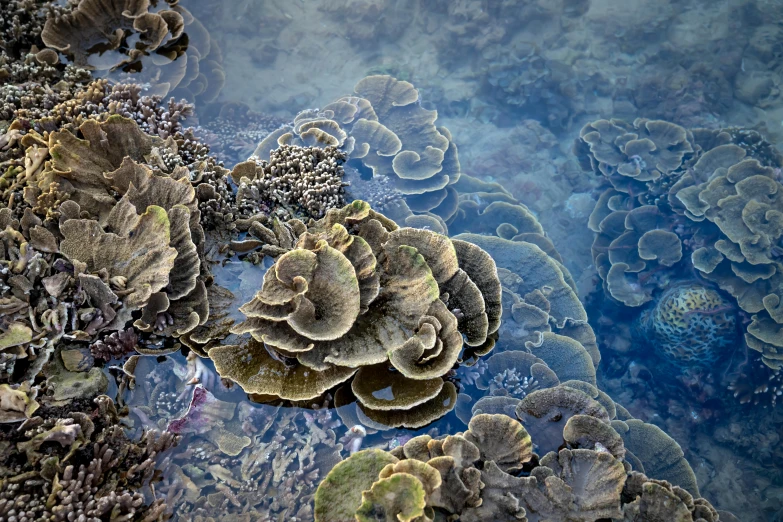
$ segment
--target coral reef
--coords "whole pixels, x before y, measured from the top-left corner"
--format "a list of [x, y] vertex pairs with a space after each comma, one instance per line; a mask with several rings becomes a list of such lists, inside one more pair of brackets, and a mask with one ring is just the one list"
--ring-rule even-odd
[[394, 189], [404, 195], [407, 206], [414, 212], [434, 214], [447, 221], [456, 211], [457, 193], [451, 186], [459, 180], [460, 170], [457, 148], [446, 128], [434, 126], [438, 112], [425, 109], [420, 105], [418, 92], [410, 82], [401, 81], [387, 75], [374, 75], [365, 78], [356, 84], [353, 95], [343, 97], [318, 110], [303, 111], [296, 117], [291, 125], [282, 127], [265, 138], [254, 152], [254, 157], [263, 158], [280, 145], [291, 144], [306, 146], [331, 146], [341, 148], [352, 162], [356, 162], [363, 170], [371, 172], [373, 177], [384, 177], [392, 180]]
[[83, 0], [70, 12], [57, 16], [49, 16], [40, 35], [46, 46], [64, 54], [77, 65], [83, 66], [102, 74], [111, 74], [121, 80], [129, 74], [134, 83], [151, 83], [150, 94], [164, 96], [170, 93], [205, 102], [214, 101], [223, 87], [225, 76], [222, 69], [222, 53], [205, 28], [189, 11], [175, 1]]
[[48, 18], [57, 19], [71, 12], [73, 5], [69, 2], [59, 6], [47, 0], [9, 0], [0, 7], [0, 48], [2, 52], [0, 56], [0, 62], [8, 60], [14, 60], [24, 56], [34, 45], [40, 45], [40, 36]]
[[222, 377], [238, 382], [245, 391], [296, 400], [311, 399], [352, 378], [351, 391], [357, 398], [360, 412], [376, 425], [422, 426], [453, 408], [456, 395], [454, 386], [442, 379], [458, 361], [464, 342], [473, 347], [484, 345], [500, 325], [500, 286], [492, 259], [480, 248], [462, 241], [453, 241], [432, 231], [397, 227], [392, 221], [370, 209], [367, 203], [356, 201], [340, 210], [330, 209], [323, 219], [305, 224], [295, 219], [284, 224], [276, 220], [273, 231], [255, 222], [252, 229], [259, 243], [277, 256], [275, 264], [266, 272], [261, 290], [240, 309], [248, 319], [231, 330], [236, 334], [252, 333], [252, 340], [211, 348], [208, 353]]
[[[337, 436], [342, 427], [333, 410], [320, 403], [308, 405], [308, 409], [276, 407], [231, 399], [213, 378], [198, 369], [199, 357], [190, 357], [183, 363], [178, 355], [159, 363], [147, 358], [141, 360], [137, 368], [138, 380], [129, 404], [132, 416], [147, 428], [164, 429], [178, 434], [183, 440], [170, 455], [170, 464], [161, 481], [156, 484], [156, 491], [169, 507], [166, 514], [182, 520], [222, 520], [312, 519], [312, 497], [319, 481], [342, 458], [343, 446]], [[200, 373], [200, 385], [189, 384]]]
[[285, 119], [271, 115], [257, 113], [244, 103], [215, 103], [205, 108], [201, 107], [199, 113], [199, 125], [195, 130], [196, 136], [209, 146], [211, 153], [220, 161], [227, 165], [232, 166], [244, 161], [251, 156], [258, 144], [270, 133], [286, 123]]
[[[361, 484], [339, 480], [350, 464], [331, 472], [347, 518], [433, 519], [436, 509], [471, 519], [514, 517], [718, 520], [718, 514], [697, 496], [696, 478], [678, 444], [657, 427], [635, 419], [595, 385], [600, 354], [574, 281], [535, 216], [569, 191], [546, 191], [525, 177], [513, 187], [483, 171], [499, 168], [474, 157], [475, 178], [462, 174], [451, 134], [437, 125], [429, 90], [388, 76], [368, 76], [348, 95], [318, 111], [302, 111], [287, 128], [239, 103], [207, 107], [218, 115], [196, 132], [185, 128], [194, 106], [161, 98], [172, 94], [202, 104], [215, 100], [223, 84], [221, 50], [200, 22], [175, 1], [88, 0], [57, 8], [33, 0], [0, 7], [3, 34], [0, 181], [0, 440], [6, 459], [0, 471], [0, 514], [21, 520], [34, 518], [231, 520], [312, 519], [314, 489], [340, 459], [378, 459]], [[448, 42], [471, 40], [488, 62], [481, 95], [527, 111], [551, 128], [565, 127], [581, 110], [582, 96], [573, 89], [577, 58], [520, 39], [508, 29], [522, 18], [556, 33], [588, 8], [583, 1], [565, 5], [481, 6], [475, 2], [404, 4], [392, 17], [382, 2], [330, 4], [329, 15], [354, 22], [352, 42], [365, 46], [370, 35], [430, 19], [443, 61], [454, 59]], [[620, 232], [649, 268], [672, 267], [712, 240], [677, 228], [686, 219], [716, 225], [746, 259], [722, 266], [749, 283], [765, 280], [777, 251], [744, 239], [745, 231], [724, 226], [731, 215], [755, 213], [746, 226], [777, 241], [758, 213], [775, 216], [775, 199], [762, 201], [730, 167], [723, 186], [735, 185], [735, 209], [704, 209], [704, 219], [671, 191], [655, 189], [727, 139], [694, 131], [672, 145], [658, 126], [645, 122], [622, 150], [636, 147], [614, 177], [633, 199], [639, 183], [648, 187], [628, 225]], [[672, 347], [687, 328], [710, 328], [718, 338], [750, 318], [723, 310], [729, 298], [710, 288], [691, 291], [685, 299], [653, 296], [670, 328], [656, 333]], [[288, 10], [269, 3], [235, 23], [246, 31], [263, 32], [268, 45], [244, 61], [270, 61], [292, 38]], [[520, 139], [537, 139], [553, 158], [555, 137], [530, 119], [492, 150], [501, 151]], [[774, 153], [748, 133], [729, 137], [754, 156]], [[761, 318], [755, 334], [767, 360], [779, 360]], [[560, 163], [545, 171], [552, 185], [578, 180]], [[230, 175], [196, 136], [215, 144], [235, 167]], [[210, 274], [219, 257], [230, 270], [246, 265], [238, 281], [222, 286], [233, 272]], [[469, 422], [467, 433], [431, 440], [459, 418]], [[96, 412], [85, 399], [116, 390], [121, 416], [104, 395]], [[685, 197], [705, 181], [698, 176], [679, 186]], [[723, 263], [709, 248], [698, 256], [705, 263]], [[237, 304], [247, 300], [244, 321], [234, 326]], [[410, 76], [408, 63], [378, 67]], [[361, 453], [363, 447], [396, 447], [393, 453]], [[134, 441], [126, 428], [155, 429]], [[767, 293], [761, 301], [772, 318], [776, 305]], [[346, 199], [366, 194], [378, 208]], [[251, 144], [263, 139], [255, 157], [245, 163]], [[449, 12], [436, 24], [428, 10]], [[31, 29], [29, 36], [9, 32], [10, 26]], [[514, 121], [518, 111], [505, 111], [499, 120]], [[642, 207], [672, 206], [669, 215]], [[410, 429], [428, 429], [429, 435], [412, 438]], [[495, 159], [515, 163], [525, 152]], [[518, 167], [536, 171], [541, 159]], [[77, 61], [67, 65], [53, 48]], [[458, 409], [435, 428], [431, 423]]]
[[[425, 435], [414, 438], [389, 453], [371, 449], [355, 453], [337, 465], [321, 483], [315, 495], [314, 516], [320, 522], [349, 520], [353, 515], [358, 520], [432, 520], [439, 516], [459, 515], [459, 520], [596, 520], [600, 519], [649, 520], [720, 520], [718, 513], [706, 500], [694, 497], [684, 489], [625, 468], [623, 442], [607, 425], [600, 410], [570, 417], [565, 429], [551, 433], [547, 442], [543, 433], [529, 433], [525, 419], [521, 422], [501, 414], [478, 414], [472, 418], [467, 431], [435, 439]], [[535, 442], [557, 448], [540, 457], [533, 452]]]
[[113, 114], [103, 124], [89, 118], [78, 128], [78, 137], [67, 130], [48, 132], [44, 136], [30, 129], [20, 141], [25, 148], [24, 168], [10, 168], [3, 197], [8, 207], [0, 209], [1, 251], [7, 265], [0, 276], [2, 284], [3, 382], [31, 381], [50, 357], [57, 341], [90, 342], [94, 356], [106, 360], [136, 351], [154, 350], [155, 339], [137, 343], [133, 332], [122, 331], [132, 319], [135, 329], [159, 336], [180, 336], [206, 321], [209, 313], [206, 286], [209, 274], [204, 255], [204, 238], [195, 186], [210, 179], [219, 169], [194, 142], [181, 148], [173, 135], [166, 140], [145, 134], [134, 121]]
[[232, 178], [238, 187], [236, 197], [239, 216], [250, 216], [258, 214], [270, 215], [282, 219], [296, 217], [320, 219], [330, 208], [340, 208], [345, 205], [344, 188], [347, 184], [343, 181], [344, 173], [342, 165], [346, 158], [343, 152], [334, 147], [304, 147], [284, 145], [270, 152], [269, 160], [253, 160], [241, 163], [235, 167], [231, 174]]
[[[721, 345], [732, 343], [731, 322], [741, 322], [747, 347], [759, 353], [761, 362], [769, 369], [766, 383], [759, 384], [741, 375], [731, 386], [742, 401], [776, 400], [780, 379], [780, 347], [778, 320], [783, 321], [777, 310], [780, 278], [777, 245], [780, 234], [777, 224], [776, 195], [781, 187], [778, 174], [783, 156], [756, 131], [733, 128], [721, 130], [695, 129], [691, 131], [669, 122], [638, 119], [631, 124], [618, 120], [599, 120], [583, 127], [575, 149], [584, 167], [602, 176], [612, 186], [602, 193], [588, 224], [597, 233], [592, 253], [607, 294], [631, 308], [652, 300], [659, 301], [651, 312], [648, 330], [659, 336], [665, 330], [688, 334], [694, 328], [704, 336], [717, 335]], [[663, 290], [696, 277], [705, 289], [685, 295], [702, 298], [677, 305]], [[715, 359], [722, 353], [719, 345], [714, 353], [705, 353], [693, 343], [685, 350], [695, 350], [693, 360]], [[681, 309], [688, 324], [673, 324], [665, 310]], [[715, 288], [732, 296], [731, 302], [716, 293]], [[664, 354], [675, 355], [664, 348]]]
[[347, 0], [342, 0], [335, 2], [330, 2], [319, 7], [338, 24], [351, 27], [348, 37], [353, 45], [365, 50], [368, 46], [376, 46], [381, 42], [388, 42], [393, 41], [401, 37], [405, 28], [414, 21], [416, 1], [406, 0], [402, 2], [392, 2], [388, 0], [373, 0], [369, 1]]
[[421, 29], [432, 35], [430, 40], [437, 50], [437, 65], [458, 76], [461, 81], [449, 97], [459, 114], [467, 112], [481, 120], [507, 124], [520, 116], [536, 119], [548, 127], [559, 130], [565, 127], [583, 110], [586, 89], [577, 88], [600, 74], [591, 67], [584, 67], [578, 74], [575, 62], [585, 57], [567, 47], [561, 38], [573, 20], [587, 10], [588, 2], [561, 2], [545, 5], [541, 1], [520, 6], [505, 2], [490, 5], [469, 1], [451, 2], [436, 1], [426, 4], [419, 13]]
[[[25, 169], [25, 144], [22, 138], [33, 131], [45, 141], [52, 132], [66, 130], [76, 134], [80, 125], [89, 119], [104, 121], [112, 115], [118, 115], [135, 120], [144, 132], [166, 138], [170, 137], [177, 143], [178, 153], [189, 160], [206, 160], [202, 146], [196, 141], [191, 132], [183, 127], [184, 120], [193, 114], [193, 107], [183, 101], [168, 100], [167, 107], [161, 106], [161, 97], [141, 95], [141, 87], [137, 85], [111, 85], [105, 80], [99, 80], [86, 84], [80, 76], [67, 81], [62, 77], [68, 77], [68, 68], [63, 74], [59, 72], [47, 83], [40, 83], [40, 79], [22, 81], [18, 78], [12, 83], [0, 87], [6, 94], [0, 129], [7, 128], [0, 140], [4, 145], [0, 149], [0, 159], [6, 171], [0, 186], [7, 202], [8, 191], [20, 188], [12, 180], [18, 169]], [[58, 79], [56, 89], [51, 85]], [[75, 69], [86, 74], [85, 70]]]
[[652, 309], [645, 310], [639, 320], [640, 324], [641, 336], [650, 340], [656, 350], [660, 351], [664, 360], [686, 367], [701, 366], [709, 367], [726, 356], [738, 341], [736, 326], [737, 320], [734, 307], [720, 294], [714, 289], [695, 283], [683, 283], [673, 286], [662, 294]]
[[78, 519], [94, 521], [110, 518], [131, 520], [157, 520], [167, 509], [166, 500], [155, 495], [154, 484], [158, 474], [170, 464], [169, 449], [177, 444], [179, 437], [167, 432], [147, 431], [139, 438], [129, 438], [124, 431], [117, 409], [109, 396], [100, 396], [81, 407], [72, 406], [67, 413], [60, 409], [43, 407], [36, 414], [14, 429], [3, 428], [0, 433], [0, 516], [5, 520], [61, 520]]

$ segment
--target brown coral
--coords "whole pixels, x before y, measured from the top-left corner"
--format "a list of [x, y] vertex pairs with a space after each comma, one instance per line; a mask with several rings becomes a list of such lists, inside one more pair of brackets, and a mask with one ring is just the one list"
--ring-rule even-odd
[[359, 162], [376, 176], [391, 179], [394, 189], [405, 195], [406, 207], [417, 213], [431, 213], [447, 221], [456, 212], [457, 194], [452, 186], [461, 177], [457, 149], [447, 129], [435, 126], [437, 112], [424, 109], [419, 102], [419, 94], [412, 84], [384, 75], [374, 75], [365, 78], [356, 84], [354, 95], [342, 97], [319, 111], [305, 111], [297, 116], [291, 125], [273, 132], [260, 143], [254, 154], [257, 158], [265, 158], [271, 150], [286, 144], [342, 148], [351, 159]]
[[344, 172], [341, 165], [347, 159], [343, 152], [331, 146], [325, 148], [284, 145], [270, 152], [268, 160], [243, 162], [236, 166], [232, 172], [232, 178], [238, 186], [237, 201], [241, 213], [257, 214], [263, 210], [276, 216], [286, 215], [288, 217], [321, 218], [329, 208], [339, 208], [345, 205], [344, 188], [347, 184], [343, 180]]
[[[391, 506], [397, 506], [397, 514], [414, 501], [420, 521], [452, 516], [471, 522], [489, 520], [561, 520], [588, 521], [602, 519], [646, 520], [664, 512], [678, 513], [684, 509], [687, 516], [704, 513], [707, 520], [717, 521], [717, 512], [703, 499], [695, 499], [682, 489], [660, 480], [652, 480], [637, 472], [628, 473], [622, 461], [623, 443], [608, 425], [592, 417], [575, 417], [571, 419], [593, 419], [598, 425], [582, 424], [583, 449], [566, 448], [549, 452], [539, 460], [533, 456], [531, 437], [520, 423], [504, 415], [479, 414], [473, 418], [466, 433], [434, 439], [426, 435], [416, 437], [389, 453], [376, 450], [367, 450], [354, 454], [336, 466], [321, 484], [315, 494], [315, 520], [320, 521], [348, 520], [354, 513], [360, 521], [368, 514], [368, 499], [376, 508], [376, 513], [388, 513]], [[534, 441], [540, 446], [553, 447], [552, 441], [541, 438]], [[610, 453], [597, 439], [610, 443], [616, 454]], [[524, 467], [527, 472], [524, 477], [513, 474]], [[652, 490], [657, 488], [669, 493], [662, 496]], [[398, 476], [399, 486], [388, 482]], [[381, 490], [387, 493], [382, 501], [378, 494]], [[561, 434], [556, 434], [557, 444], [564, 438]]]
[[[129, 438], [122, 427], [113, 402], [107, 396], [100, 396], [87, 406], [88, 414], [75, 408], [63, 417], [61, 410], [44, 408], [24, 424], [24, 429], [1, 434], [7, 451], [0, 453], [4, 470], [15, 470], [15, 475], [25, 480], [6, 479], [0, 483], [0, 517], [10, 520], [15, 518], [63, 520], [74, 516], [89, 520], [99, 520], [111, 514], [122, 517], [155, 519], [163, 514], [167, 507], [164, 499], [157, 499], [146, 490], [160, 470], [167, 465], [167, 451], [178, 442], [178, 436], [151, 430], [136, 438]], [[19, 452], [27, 457], [20, 460]]]
[[174, 2], [167, 2], [159, 8], [157, 0], [88, 0], [80, 3], [72, 12], [59, 16], [50, 16], [45, 25], [41, 37], [46, 45], [67, 55], [78, 65], [90, 68], [123, 80], [127, 73], [134, 74], [136, 83], [151, 83], [151, 94], [164, 96], [172, 92], [207, 102], [214, 101], [225, 83], [225, 77], [222, 67], [222, 54], [217, 43], [211, 40], [205, 28], [188, 10]]
[[[262, 289], [241, 309], [248, 319], [232, 329], [235, 334], [250, 333], [257, 342], [212, 348], [209, 353], [221, 375], [238, 382], [250, 393], [272, 393], [287, 399], [314, 398], [330, 387], [348, 379], [360, 368], [352, 385], [359, 400], [384, 389], [401, 387], [406, 379], [412, 379], [422, 395], [417, 399], [404, 392], [387, 403], [371, 400], [362, 405], [364, 414], [373, 419], [381, 411], [396, 424], [403, 419], [392, 415], [391, 410], [421, 411], [427, 403], [444, 404], [440, 393], [453, 394], [453, 386], [444, 387], [441, 378], [456, 364], [463, 345], [463, 333], [469, 345], [481, 345], [500, 325], [500, 287], [491, 258], [474, 245], [452, 243], [448, 238], [427, 230], [400, 229], [359, 200], [340, 210], [330, 210], [322, 220], [305, 225], [293, 220], [277, 234], [267, 233], [270, 241], [291, 233], [290, 245], [266, 273]], [[296, 363], [284, 375], [307, 375], [307, 386], [301, 381], [284, 385], [281, 373], [266, 368], [280, 365], [264, 351], [264, 346]], [[417, 419], [416, 426], [426, 422], [426, 417]]]
[[[780, 225], [783, 208], [778, 200], [781, 186], [776, 169], [783, 165], [783, 157], [758, 132], [735, 128], [717, 130], [695, 129], [691, 131], [670, 123], [636, 120], [633, 125], [617, 120], [601, 120], [585, 126], [575, 149], [585, 167], [603, 176], [613, 186], [602, 194], [590, 219], [590, 227], [597, 232], [592, 254], [608, 295], [630, 307], [669, 296], [661, 293], [675, 286], [677, 279], [690, 280], [689, 265], [703, 278], [733, 297], [738, 308], [752, 317], [745, 329], [746, 347], [759, 352], [770, 382], [760, 386], [746, 382], [742, 376], [731, 386], [742, 401], [775, 400], [779, 388], [783, 343], [779, 331], [783, 316], [779, 311], [780, 293]], [[708, 325], [709, 337], [718, 337], [717, 343], [707, 339], [694, 341], [702, 353], [689, 359], [710, 361], [721, 357], [708, 346], [734, 346], [732, 305], [718, 296], [700, 301], [721, 303], [707, 308], [726, 312], [717, 318], [728, 327]], [[629, 155], [625, 149], [645, 133], [648, 152]], [[680, 328], [668, 320], [653, 322], [646, 331]], [[716, 292], [707, 285], [701, 293]], [[698, 306], [692, 313], [700, 314]]]

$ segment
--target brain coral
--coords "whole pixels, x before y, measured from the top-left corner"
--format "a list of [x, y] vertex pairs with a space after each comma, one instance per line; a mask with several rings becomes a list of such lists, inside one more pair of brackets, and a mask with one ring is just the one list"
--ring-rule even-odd
[[310, 399], [354, 377], [351, 386], [362, 414], [380, 424], [418, 426], [433, 420], [431, 410], [441, 414], [451, 408], [456, 397], [453, 385], [442, 378], [458, 361], [464, 343], [479, 347], [499, 328], [501, 312], [500, 287], [493, 259], [479, 247], [426, 230], [400, 228], [360, 200], [340, 209], [329, 210], [323, 219], [305, 224], [297, 220], [275, 224], [277, 233], [267, 229], [267, 238], [290, 238], [278, 243], [278, 258], [266, 273], [262, 288], [241, 309], [248, 319], [233, 328], [235, 334], [251, 333], [253, 340], [234, 345], [214, 347], [208, 351], [220, 375], [238, 382], [245, 391], [295, 400]]
[[[544, 433], [532, 433], [522, 423], [503, 414], [478, 414], [471, 419], [467, 431], [435, 439], [427, 435], [418, 436], [389, 452], [373, 449], [357, 452], [335, 466], [319, 486], [315, 496], [314, 519], [319, 522], [337, 522], [351, 519], [400, 521], [431, 520], [453, 516], [466, 521], [507, 520], [557, 520], [590, 521], [601, 519], [646, 520], [719, 520], [718, 514], [706, 500], [696, 498], [685, 490], [662, 480], [653, 480], [638, 472], [628, 472], [623, 464], [623, 441], [600, 416], [600, 409], [597, 417], [588, 413], [574, 416], [547, 441]], [[535, 442], [554, 449], [538, 459], [533, 452]]]
[[[783, 156], [757, 132], [735, 128], [717, 130], [699, 129], [687, 130], [669, 122], [640, 120], [630, 124], [617, 120], [600, 120], [584, 126], [575, 149], [584, 167], [602, 176], [612, 186], [603, 192], [590, 219], [590, 226], [597, 234], [593, 249], [593, 256], [608, 295], [628, 306], [639, 306], [653, 299], [659, 300], [662, 292], [676, 282], [693, 278], [693, 273], [731, 295], [739, 310], [751, 318], [744, 326], [746, 346], [759, 353], [771, 381], [743, 392], [741, 400], [759, 400], [762, 391], [769, 391], [773, 403], [779, 388], [783, 363], [783, 317], [779, 304], [783, 295], [781, 229], [782, 220], [780, 169], [783, 164]], [[731, 329], [730, 323], [720, 324], [704, 317], [705, 336]]]
[[737, 330], [736, 307], [714, 289], [693, 282], [678, 284], [663, 293], [653, 308], [645, 311], [640, 320], [642, 332], [665, 359], [673, 363], [687, 367], [695, 365], [709, 367], [731, 351], [737, 341]]
[[437, 112], [425, 109], [421, 105], [418, 91], [408, 82], [385, 75], [373, 75], [363, 79], [356, 85], [354, 94], [340, 98], [319, 110], [304, 111], [297, 116], [291, 125], [282, 127], [265, 138], [259, 145], [254, 154], [257, 158], [266, 158], [271, 150], [286, 144], [306, 146], [332, 146], [342, 148], [352, 162], [372, 172], [373, 176], [381, 176], [393, 181], [392, 186], [403, 195], [410, 210], [419, 213], [430, 213], [447, 220], [456, 213], [457, 195], [452, 185], [461, 177], [457, 148], [446, 128], [436, 126]]

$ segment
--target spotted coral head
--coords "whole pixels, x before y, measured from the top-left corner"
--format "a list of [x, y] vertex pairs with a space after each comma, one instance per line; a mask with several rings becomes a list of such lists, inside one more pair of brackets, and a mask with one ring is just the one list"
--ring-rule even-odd
[[672, 287], [663, 294], [651, 309], [644, 314], [640, 323], [642, 333], [652, 342], [657, 353], [667, 361], [679, 367], [710, 366], [728, 354], [737, 341], [737, 327], [736, 306], [723, 297], [716, 289], [694, 282], [687, 282]]

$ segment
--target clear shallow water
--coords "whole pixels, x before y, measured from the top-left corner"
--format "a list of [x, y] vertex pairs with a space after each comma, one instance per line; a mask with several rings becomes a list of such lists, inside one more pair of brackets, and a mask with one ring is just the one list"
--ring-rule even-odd
[[[226, 82], [217, 102], [245, 102], [251, 110], [288, 121], [300, 110], [322, 106], [352, 91], [355, 83], [368, 74], [388, 74], [412, 82], [419, 90], [423, 106], [439, 111], [438, 125], [446, 125], [458, 146], [463, 172], [486, 181], [498, 182], [535, 213], [575, 280], [581, 298], [586, 301], [603, 359], [598, 369], [599, 386], [636, 417], [662, 427], [680, 443], [697, 476], [702, 494], [720, 509], [730, 510], [748, 520], [776, 520], [783, 506], [779, 411], [730, 402], [730, 393], [704, 397], [704, 387], [725, 386], [698, 372], [672, 372], [631, 337], [636, 313], [605, 306], [590, 250], [593, 237], [586, 224], [598, 193], [596, 176], [582, 171], [570, 149], [583, 124], [599, 118], [659, 118], [688, 127], [746, 126], [761, 131], [772, 144], [780, 144], [783, 102], [778, 95], [780, 50], [783, 3], [760, 0], [745, 2], [664, 2], [652, 0], [620, 4], [610, 1], [574, 2], [450, 2], [380, 1], [294, 2], [250, 0], [218, 3], [195, 0], [184, 4], [199, 17], [222, 49]], [[325, 456], [336, 439], [346, 436], [346, 427], [334, 413], [281, 409], [249, 403], [238, 389], [223, 390], [213, 376], [211, 389], [219, 400], [239, 404], [225, 421], [226, 431], [274, 446], [276, 434], [298, 425], [302, 433], [335, 432], [319, 442]], [[214, 270], [218, 281], [237, 294], [236, 304], [247, 302], [263, 278], [263, 270], [236, 262]], [[451, 433], [465, 428], [455, 412], [418, 431], [395, 430], [368, 435], [361, 447], [390, 447], [419, 432]], [[254, 482], [274, 472], [275, 466], [253, 468], [224, 454], [203, 455], [196, 449], [201, 432], [185, 442], [184, 462], [194, 454], [215, 466], [239, 471], [237, 477]], [[242, 135], [244, 120], [225, 132], [236, 144], [226, 156], [227, 166], [248, 156], [260, 133]], [[253, 489], [263, 495], [286, 490], [286, 476], [304, 477], [314, 463], [303, 457], [301, 465], [291, 464], [279, 472], [271, 489]], [[177, 415], [189, 399], [181, 380], [172, 379], [170, 400], [160, 403]], [[289, 438], [287, 449], [260, 455], [282, 464], [299, 446]], [[471, 368], [458, 371], [468, 396], [486, 393], [471, 384]], [[709, 372], [720, 376], [733, 372], [731, 360]], [[188, 375], [187, 362], [173, 357], [179, 372]], [[300, 501], [305, 505], [309, 489], [302, 487]], [[149, 414], [152, 423], [167, 418]]]

